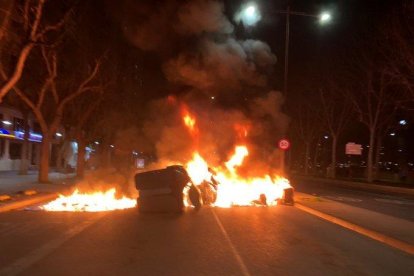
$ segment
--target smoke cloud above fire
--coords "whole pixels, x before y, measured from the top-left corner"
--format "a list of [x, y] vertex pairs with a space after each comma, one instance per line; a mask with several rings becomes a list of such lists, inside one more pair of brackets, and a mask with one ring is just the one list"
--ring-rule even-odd
[[[193, 1], [139, 1], [138, 5], [126, 1], [128, 13], [124, 23], [124, 34], [131, 43], [142, 51], [159, 55], [162, 62], [161, 68], [170, 85], [169, 90], [173, 96], [156, 100], [148, 105], [148, 118], [143, 127], [143, 134], [149, 141], [153, 141], [154, 150], [159, 160], [178, 162], [184, 163], [190, 159], [192, 153], [196, 148], [211, 165], [218, 165], [226, 160], [237, 143], [246, 143], [251, 151], [249, 155], [249, 170], [271, 170], [273, 165], [277, 166], [276, 141], [284, 135], [288, 125], [288, 117], [280, 111], [284, 100], [280, 93], [271, 89], [269, 82], [272, 70], [276, 62], [276, 57], [265, 42], [251, 39], [243, 40], [238, 39], [235, 34], [235, 26], [226, 16], [223, 3], [215, 0], [197, 0]], [[197, 132], [191, 134], [183, 123], [183, 110], [195, 115]], [[218, 99], [222, 98], [235, 99], [233, 105], [220, 105]]]

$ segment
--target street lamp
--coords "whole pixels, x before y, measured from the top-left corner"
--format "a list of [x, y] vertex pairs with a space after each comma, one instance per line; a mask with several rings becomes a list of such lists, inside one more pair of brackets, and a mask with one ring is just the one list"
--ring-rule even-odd
[[[303, 12], [293, 11], [290, 8], [288, 5], [286, 10], [277, 10], [274, 12], [281, 14], [286, 14], [285, 51], [285, 56], [284, 81], [283, 94], [286, 99], [288, 88], [288, 69], [289, 51], [290, 29], [290, 15], [302, 16], [311, 17], [318, 19], [320, 24], [322, 25], [330, 22], [332, 18], [331, 14], [329, 12], [325, 11], [320, 14], [311, 14]], [[248, 3], [250, 4], [244, 6], [235, 17], [236, 21], [239, 22], [241, 21], [245, 24], [249, 26], [255, 25], [261, 18], [260, 12], [256, 5], [252, 3]]]
[[238, 22], [242, 21], [245, 25], [250, 26], [252, 26], [256, 24], [261, 19], [261, 15], [259, 10], [255, 4], [253, 3], [247, 3], [249, 4], [243, 6], [240, 11], [236, 14], [235, 19]]
[[319, 21], [321, 24], [328, 23], [331, 19], [331, 14], [327, 12], [324, 12], [320, 14], [319, 17]]
[[[331, 20], [331, 16], [329, 12], [324, 12], [318, 15], [314, 14], [310, 14], [302, 12], [291, 11], [289, 5], [286, 10], [277, 10], [274, 12], [281, 14], [286, 14], [285, 51], [284, 78], [283, 94], [286, 100], [288, 88], [288, 63], [289, 53], [290, 23], [290, 15], [304, 16], [308, 17], [312, 17], [318, 19], [321, 25], [327, 23]], [[249, 26], [255, 25], [261, 18], [260, 12], [256, 5], [252, 3], [247, 4], [236, 14], [235, 18], [237, 22], [241, 21], [245, 24]], [[285, 151], [282, 151], [281, 158], [281, 162], [282, 172], [284, 171], [285, 163]], [[325, 140], [330, 137], [324, 136]]]

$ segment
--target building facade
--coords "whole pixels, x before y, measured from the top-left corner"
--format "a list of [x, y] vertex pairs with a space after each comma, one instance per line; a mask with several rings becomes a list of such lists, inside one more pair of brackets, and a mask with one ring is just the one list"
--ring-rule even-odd
[[[18, 109], [4, 105], [0, 105], [0, 171], [19, 170], [21, 164], [23, 145], [25, 134], [25, 123], [23, 114]], [[40, 127], [32, 115], [28, 116], [29, 133], [28, 140], [27, 159], [29, 163], [29, 168], [33, 169], [38, 167], [40, 152], [40, 145], [42, 138]]]

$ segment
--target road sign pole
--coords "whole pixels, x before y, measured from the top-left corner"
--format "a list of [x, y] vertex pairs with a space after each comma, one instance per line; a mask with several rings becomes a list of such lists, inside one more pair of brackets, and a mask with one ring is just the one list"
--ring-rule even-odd
[[285, 139], [280, 139], [278, 143], [278, 147], [281, 151], [280, 158], [280, 168], [281, 174], [285, 175], [285, 170], [286, 154], [286, 150], [288, 150], [290, 146], [290, 144], [289, 140]]
[[280, 164], [281, 164], [280, 168], [282, 175], [285, 175], [285, 152], [286, 152], [285, 150], [281, 150], [281, 160]]

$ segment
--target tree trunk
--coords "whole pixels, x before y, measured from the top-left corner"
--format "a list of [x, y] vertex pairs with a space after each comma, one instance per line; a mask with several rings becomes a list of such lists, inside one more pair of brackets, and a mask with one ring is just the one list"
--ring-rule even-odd
[[331, 155], [331, 170], [330, 177], [332, 178], [336, 178], [336, 171], [337, 147], [337, 137], [336, 135], [332, 135], [332, 150]]
[[379, 164], [381, 160], [381, 156], [380, 156], [382, 145], [382, 137], [379, 135], [378, 135], [376, 148], [375, 149], [375, 161], [374, 172], [375, 170], [374, 178], [377, 179], [379, 178]]
[[309, 173], [309, 157], [310, 147], [309, 143], [305, 143], [305, 164], [304, 162], [305, 166], [305, 175], [308, 175]]
[[27, 175], [28, 173], [29, 161], [28, 159], [29, 147], [30, 127], [28, 123], [28, 119], [29, 115], [27, 111], [23, 111], [24, 129], [24, 138], [22, 146], [20, 167], [19, 170], [19, 174], [22, 175]]
[[78, 139], [77, 138], [78, 145], [77, 164], [77, 176], [78, 178], [82, 178], [84, 177], [85, 167], [85, 155], [86, 151], [85, 149], [86, 145], [85, 138], [83, 134], [84, 133], [81, 133], [77, 135]]
[[318, 173], [317, 165], [319, 156], [320, 146], [319, 148], [320, 140], [319, 138], [316, 143], [314, 148], [315, 150], [314, 149], [313, 164], [313, 175], [317, 175]]
[[369, 138], [369, 146], [367, 162], [367, 180], [370, 184], [373, 180], [373, 153], [374, 149], [375, 133], [374, 128], [372, 128], [370, 129]]
[[50, 137], [49, 132], [42, 132], [43, 136], [41, 146], [40, 160], [39, 169], [38, 181], [41, 183], [48, 183], [49, 181], [49, 177], [48, 179], [49, 174], [50, 148]]

